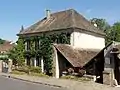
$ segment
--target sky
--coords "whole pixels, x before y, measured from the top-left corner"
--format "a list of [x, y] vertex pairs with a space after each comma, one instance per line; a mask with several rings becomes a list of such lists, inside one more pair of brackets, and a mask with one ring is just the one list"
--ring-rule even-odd
[[0, 0], [0, 38], [7, 40], [8, 40], [15, 42], [16, 41], [18, 37], [16, 36], [17, 32], [18, 34], [22, 25], [26, 28], [45, 17], [45, 11], [46, 9], [50, 9], [51, 11], [51, 13], [53, 13], [57, 11], [65, 10], [70, 9], [74, 9], [80, 13], [81, 14], [88, 19], [94, 18], [103, 18], [107, 20], [110, 24], [113, 24], [115, 22], [120, 21], [120, 0]]

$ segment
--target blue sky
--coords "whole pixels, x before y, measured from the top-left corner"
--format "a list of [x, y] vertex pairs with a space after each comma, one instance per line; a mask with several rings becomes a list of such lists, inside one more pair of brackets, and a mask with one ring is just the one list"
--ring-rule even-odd
[[45, 10], [50, 8], [51, 12], [61, 11], [59, 10], [64, 10], [72, 8], [76, 10], [87, 18], [89, 19], [95, 17], [99, 18], [103, 18], [107, 20], [110, 24], [112, 24], [116, 21], [119, 21], [120, 19], [120, 0], [0, 0], [0, 34], [0, 38], [2, 38], [8, 40], [16, 41], [17, 39], [16, 35], [20, 30], [21, 25], [23, 25], [25, 28], [29, 26], [37, 21], [41, 19], [45, 16]]

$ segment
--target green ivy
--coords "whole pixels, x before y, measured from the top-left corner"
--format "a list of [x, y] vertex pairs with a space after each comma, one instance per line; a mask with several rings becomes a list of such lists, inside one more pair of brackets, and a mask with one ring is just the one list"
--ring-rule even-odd
[[8, 57], [0, 57], [0, 60], [8, 60]]
[[[53, 62], [52, 63], [53, 59], [53, 56], [52, 58], [53, 54], [53, 49], [52, 45], [53, 43], [64, 44], [70, 44], [70, 34], [68, 33], [55, 34], [57, 33], [51, 35], [47, 35], [43, 34], [42, 36], [36, 36], [28, 38], [27, 37], [25, 41], [29, 41], [28, 40], [30, 41], [30, 46], [31, 44], [30, 48], [31, 46], [30, 50], [24, 52], [24, 56], [26, 57], [30, 57], [31, 58], [37, 56], [39, 56], [39, 58], [43, 58], [44, 62], [45, 70], [49, 73], [51, 73]], [[40, 40], [40, 42], [39, 49], [35, 50], [35, 48], [34, 44], [35, 44], [34, 42], [38, 40]]]

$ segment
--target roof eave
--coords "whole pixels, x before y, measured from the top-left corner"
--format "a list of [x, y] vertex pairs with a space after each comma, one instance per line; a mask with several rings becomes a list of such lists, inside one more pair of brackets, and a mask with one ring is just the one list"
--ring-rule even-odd
[[69, 29], [67, 30], [76, 29], [73, 27], [69, 27], [65, 28], [55, 29], [47, 31], [35, 32], [23, 33], [19, 33], [15, 35], [19, 36], [26, 35], [36, 34], [49, 32], [56, 31], [64, 30]]
[[66, 60], [68, 60], [69, 63], [74, 67], [82, 67], [84, 65], [75, 65], [71, 63], [68, 59], [68, 58], [65, 57], [61, 51], [57, 48], [55, 44], [52, 45], [57, 49], [55, 50], [57, 50], [63, 55]]
[[92, 31], [83, 29], [78, 27], [73, 27], [74, 31], [76, 29], [80, 29], [84, 31], [94, 33], [99, 35], [103, 37], [107, 36], [106, 35], [104, 32], [102, 33]]

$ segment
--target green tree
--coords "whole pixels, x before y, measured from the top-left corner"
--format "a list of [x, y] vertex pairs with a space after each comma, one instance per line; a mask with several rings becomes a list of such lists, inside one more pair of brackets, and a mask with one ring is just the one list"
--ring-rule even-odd
[[110, 35], [111, 40], [120, 42], [120, 22], [116, 22], [116, 24], [115, 22], [111, 28]]
[[106, 20], [104, 19], [94, 18], [90, 20], [92, 22], [90, 23], [97, 24], [97, 26], [99, 29], [104, 31], [105, 33], [107, 29], [108, 30], [110, 27], [110, 26]]
[[105, 38], [106, 44], [110, 43], [112, 40], [112, 35], [113, 37], [112, 33], [113, 34], [111, 26], [109, 24], [105, 19], [94, 18], [90, 20], [92, 24], [97, 24], [97, 28], [100, 30], [104, 30], [102, 31], [106, 34]]
[[20, 38], [19, 38], [17, 42], [17, 45], [11, 50], [10, 51], [8, 57], [9, 55], [9, 59], [10, 57], [16, 65], [17, 63], [19, 67], [20, 66], [24, 65], [25, 60], [24, 55], [24, 40]]
[[17, 63], [17, 54], [15, 48], [15, 46], [13, 49], [9, 51], [8, 56], [9, 58], [13, 60], [13, 64], [16, 65]]
[[0, 44], [2, 44], [6, 41], [0, 38]]

